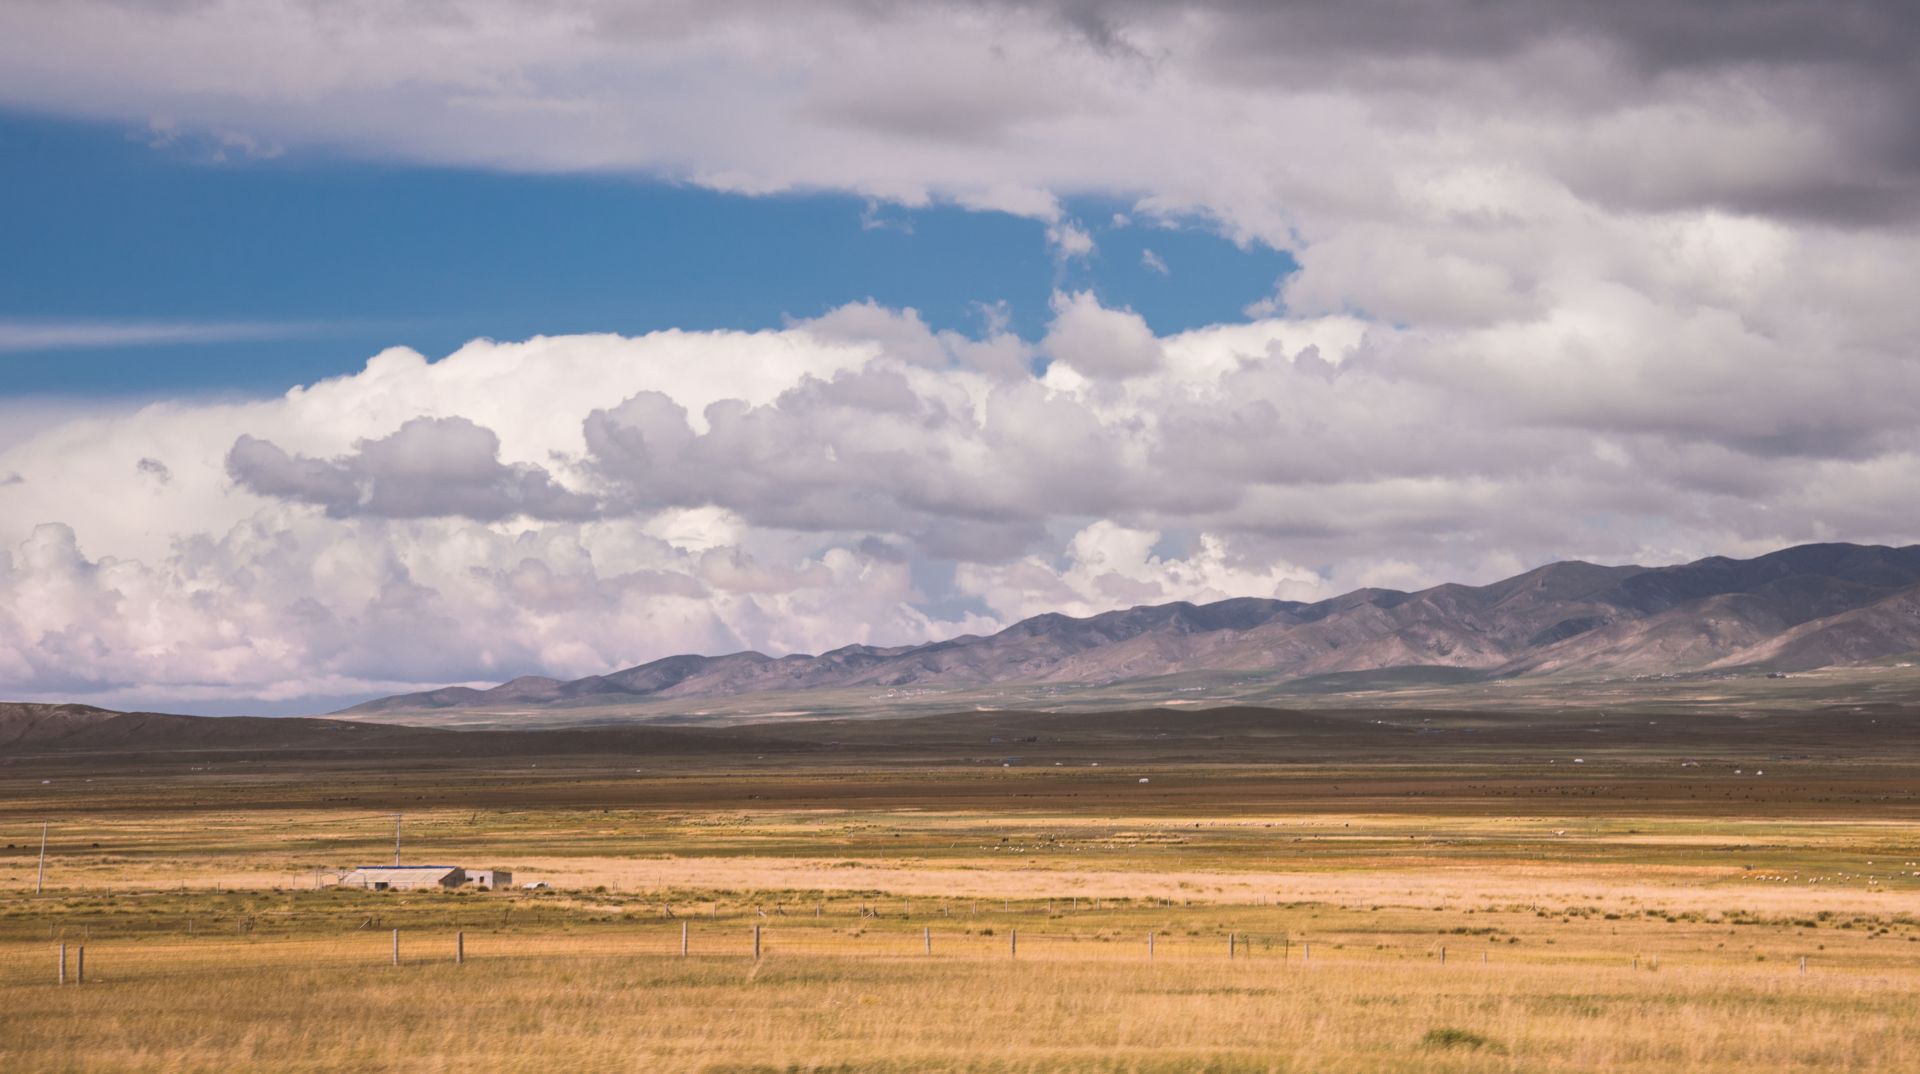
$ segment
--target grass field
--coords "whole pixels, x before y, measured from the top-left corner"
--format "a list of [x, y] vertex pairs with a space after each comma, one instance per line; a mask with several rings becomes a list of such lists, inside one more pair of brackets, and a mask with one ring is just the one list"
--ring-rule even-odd
[[1904, 971], [1794, 973], [1785, 966], [1701, 965], [1634, 970], [1629, 965], [1351, 957], [1331, 950], [1304, 961], [1160, 955], [1153, 963], [1056, 941], [1013, 958], [981, 948], [922, 957], [884, 944], [770, 947], [758, 963], [738, 951], [677, 958], [655, 944], [622, 945], [619, 938], [533, 933], [469, 942], [469, 962], [454, 967], [444, 944], [433, 961], [389, 966], [384, 939], [149, 946], [117, 963], [106, 947], [97, 978], [84, 986], [7, 988], [5, 1064], [15, 1070], [447, 1069], [780, 1070], [1372, 1071], [1377, 1070], [1907, 1070], [1920, 1030], [1911, 1014], [1920, 978]]
[[[671, 1071], [1674, 1071], [1911, 1069], [1920, 1043], [1920, 768], [1901, 755], [1740, 761], [1695, 765], [1597, 752], [1574, 770], [1516, 758], [1389, 764], [1143, 764], [1136, 758], [1068, 768], [585, 757], [341, 765], [263, 760], [85, 763], [18, 759], [0, 769], [0, 1065], [6, 1071], [532, 1069]], [[373, 893], [326, 886], [338, 868], [392, 859], [392, 812], [403, 811], [407, 859], [510, 869], [546, 891]], [[54, 983], [60, 943], [88, 952], [85, 985]], [[41, 821], [52, 821], [46, 893], [34, 895]]]

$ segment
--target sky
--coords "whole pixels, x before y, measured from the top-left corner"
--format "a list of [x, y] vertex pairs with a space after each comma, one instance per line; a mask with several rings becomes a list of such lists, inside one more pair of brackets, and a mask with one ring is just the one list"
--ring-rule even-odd
[[1488, 582], [1559, 558], [1658, 564], [1826, 539], [1907, 545], [1920, 529], [1920, 11], [1898, 2], [1779, 0], [1753, 5], [1585, 0], [766, 2], [65, 0], [0, 6], [0, 697], [196, 712], [315, 712], [423, 686], [600, 673], [678, 652], [801, 652], [992, 631], [1028, 615], [1246, 595], [1315, 600], [1357, 587]]

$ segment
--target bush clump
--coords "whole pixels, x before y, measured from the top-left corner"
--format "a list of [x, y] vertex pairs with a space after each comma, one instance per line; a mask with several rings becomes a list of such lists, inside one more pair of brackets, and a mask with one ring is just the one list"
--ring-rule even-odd
[[1492, 1042], [1485, 1036], [1471, 1031], [1455, 1027], [1441, 1027], [1428, 1030], [1421, 1040], [1423, 1046], [1437, 1048], [1464, 1048], [1477, 1050], [1491, 1046]]

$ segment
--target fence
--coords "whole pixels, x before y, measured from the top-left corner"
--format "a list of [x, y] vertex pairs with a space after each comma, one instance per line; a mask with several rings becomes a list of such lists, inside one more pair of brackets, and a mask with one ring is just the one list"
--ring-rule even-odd
[[[1223, 936], [1178, 935], [1159, 932], [1066, 932], [1027, 928], [875, 928], [697, 922], [682, 920], [635, 928], [542, 932], [395, 929], [288, 938], [184, 937], [103, 938], [87, 944], [14, 942], [0, 945], [0, 979], [7, 983], [106, 984], [220, 971], [234, 965], [296, 964], [304, 968], [339, 969], [619, 958], [670, 960], [862, 959], [1136, 963], [1186, 965], [1225, 963], [1309, 969], [1325, 965], [1405, 966], [1424, 963], [1453, 972], [1482, 967], [1550, 967], [1651, 972], [1664, 970], [1658, 955], [1585, 952], [1556, 955], [1537, 951], [1521, 954], [1441, 944], [1392, 950], [1357, 950], [1294, 937], [1231, 932]], [[1771, 976], [1886, 969], [1803, 958], [1768, 965], [1690, 958], [1692, 968], [1744, 967]]]

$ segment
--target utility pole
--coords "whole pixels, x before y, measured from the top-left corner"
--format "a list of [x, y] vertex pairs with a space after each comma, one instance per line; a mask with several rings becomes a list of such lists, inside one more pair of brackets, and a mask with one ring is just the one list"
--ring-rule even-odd
[[36, 895], [43, 893], [46, 856], [48, 824], [43, 821], [43, 836], [40, 851], [38, 871], [36, 879]]
[[394, 814], [395, 824], [394, 866], [398, 867], [402, 864], [401, 857], [401, 830], [402, 814], [398, 813]]

